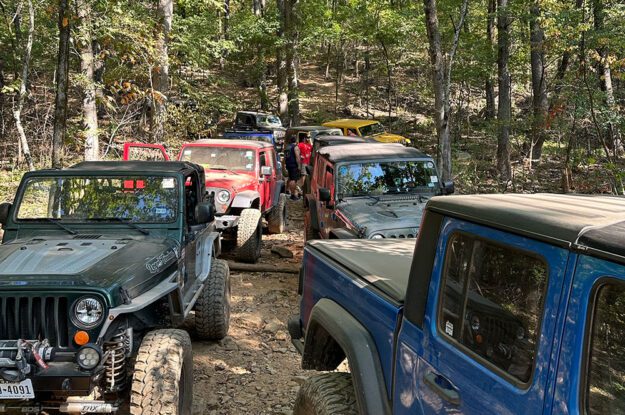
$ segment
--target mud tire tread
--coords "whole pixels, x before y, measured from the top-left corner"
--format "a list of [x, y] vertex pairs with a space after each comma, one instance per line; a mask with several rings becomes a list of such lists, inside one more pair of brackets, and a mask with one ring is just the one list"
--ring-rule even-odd
[[350, 373], [332, 372], [311, 377], [302, 384], [297, 395], [293, 415], [357, 415], [358, 412], [355, 392]]
[[222, 340], [227, 334], [229, 329], [230, 317], [230, 273], [227, 261], [218, 259], [214, 259], [211, 265], [211, 269], [203, 290], [197, 300], [195, 307], [195, 329], [197, 337], [202, 340]]

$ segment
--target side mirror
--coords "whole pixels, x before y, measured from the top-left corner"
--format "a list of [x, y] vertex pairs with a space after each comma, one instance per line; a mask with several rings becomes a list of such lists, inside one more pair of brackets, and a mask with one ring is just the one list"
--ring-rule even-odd
[[261, 175], [264, 176], [271, 176], [273, 172], [272, 167], [270, 166], [262, 166], [261, 169]]
[[195, 216], [197, 224], [205, 224], [214, 221], [215, 217], [215, 208], [214, 203], [210, 202], [200, 202], [196, 207]]
[[12, 203], [6, 202], [0, 204], [0, 223], [2, 226], [6, 226], [9, 217], [9, 213], [12, 206]]
[[444, 195], [449, 195], [454, 193], [455, 191], [455, 186], [453, 181], [447, 181], [443, 183], [443, 187], [442, 192]]
[[331, 202], [331, 193], [329, 189], [325, 188], [319, 188], [318, 193], [319, 191], [319, 198], [320, 202], [327, 202], [325, 203]]

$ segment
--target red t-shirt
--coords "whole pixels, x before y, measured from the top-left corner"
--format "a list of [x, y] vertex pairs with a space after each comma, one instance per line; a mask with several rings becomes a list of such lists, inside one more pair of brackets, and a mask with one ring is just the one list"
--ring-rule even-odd
[[312, 144], [306, 142], [302, 142], [297, 145], [299, 146], [301, 157], [301, 162], [305, 165], [309, 165], [310, 163], [311, 158], [312, 154]]

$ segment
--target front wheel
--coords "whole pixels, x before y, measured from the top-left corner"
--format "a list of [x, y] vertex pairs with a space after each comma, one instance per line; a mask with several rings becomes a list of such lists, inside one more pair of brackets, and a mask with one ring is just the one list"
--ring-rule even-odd
[[318, 231], [315, 231], [312, 225], [311, 213], [309, 209], [305, 214], [304, 217], [304, 221], [305, 233], [304, 238], [305, 238], [304, 242], [310, 241], [311, 240], [320, 239], [320, 235]]
[[198, 337], [203, 340], [222, 340], [227, 334], [229, 329], [230, 315], [230, 284], [228, 263], [224, 260], [214, 259], [212, 263], [210, 273], [207, 279], [204, 287], [195, 305], [195, 328]]
[[244, 209], [241, 213], [237, 229], [237, 259], [242, 262], [252, 263], [256, 263], [260, 257], [262, 240], [262, 229], [261, 212], [256, 209]]
[[293, 415], [358, 415], [355, 392], [350, 373], [331, 372], [311, 377], [303, 383], [299, 390], [296, 400]]
[[193, 372], [192, 349], [190, 337], [184, 330], [168, 329], [166, 330], [157, 330], [147, 333], [143, 339], [137, 355], [133, 375], [130, 402], [130, 414], [135, 415], [159, 415], [163, 414], [180, 415], [191, 415], [193, 394]]

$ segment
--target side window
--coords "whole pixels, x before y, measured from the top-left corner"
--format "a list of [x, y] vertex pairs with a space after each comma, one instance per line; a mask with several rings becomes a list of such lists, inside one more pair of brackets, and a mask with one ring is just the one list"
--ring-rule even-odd
[[325, 166], [326, 164], [324, 159], [322, 158], [318, 158], [317, 161], [316, 172], [317, 174], [316, 181], [319, 186], [319, 187], [323, 187], [323, 183], [325, 171]]
[[324, 187], [325, 187], [332, 190], [334, 186], [334, 174], [333, 176], [334, 171], [332, 167], [328, 166], [326, 166], [325, 171]]
[[625, 283], [606, 283], [597, 291], [592, 318], [589, 345], [586, 398], [588, 414], [625, 414]]
[[479, 361], [485, 361], [524, 384], [531, 379], [538, 340], [543, 301], [548, 274], [548, 267], [542, 259], [528, 253], [463, 234], [454, 234], [447, 247], [445, 267], [439, 312], [439, 329], [443, 335], [462, 350]]
[[198, 177], [194, 174], [185, 177], [185, 201], [186, 219], [188, 225], [192, 225], [196, 224], [195, 219], [195, 207], [199, 201], [198, 192]]
[[350, 136], [358, 136], [358, 133], [356, 129], [347, 129], [347, 135]]
[[259, 155], [259, 163], [260, 167], [263, 167], [267, 165], [266, 157], [266, 153], [265, 152], [261, 152]]

